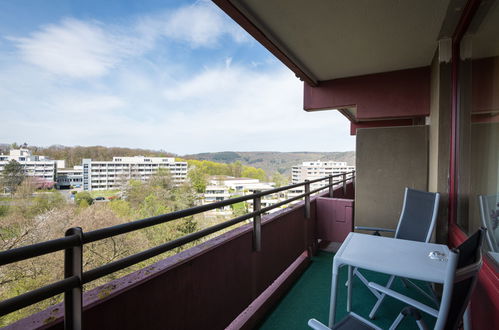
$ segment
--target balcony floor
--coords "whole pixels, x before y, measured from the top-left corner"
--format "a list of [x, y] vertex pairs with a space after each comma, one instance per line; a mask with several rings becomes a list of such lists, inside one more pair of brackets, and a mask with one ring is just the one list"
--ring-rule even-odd
[[[267, 317], [261, 325], [259, 329], [307, 329], [307, 323], [310, 318], [315, 318], [327, 325], [330, 294], [332, 261], [334, 254], [321, 251], [312, 259], [312, 263], [279, 304]], [[366, 318], [375, 302], [375, 296], [354, 276], [352, 302], [352, 311]], [[388, 328], [405, 305], [391, 298], [387, 297], [378, 311], [376, 319], [372, 322], [384, 329]], [[346, 286], [344, 286], [347, 276], [347, 267], [342, 267], [339, 278], [339, 292], [337, 308], [337, 321], [346, 315]], [[400, 280], [396, 280], [392, 288], [400, 292], [432, 306], [430, 302], [412, 288], [405, 289]], [[389, 276], [363, 270], [362, 272], [368, 280], [382, 284], [386, 283]], [[399, 325], [398, 329], [418, 329], [413, 319], [408, 318]], [[433, 328], [436, 319], [424, 313], [423, 317], [429, 328]]]

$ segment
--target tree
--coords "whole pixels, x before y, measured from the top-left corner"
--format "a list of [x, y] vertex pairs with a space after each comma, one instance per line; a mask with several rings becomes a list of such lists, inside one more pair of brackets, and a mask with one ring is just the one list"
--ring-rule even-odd
[[75, 203], [79, 206], [88, 206], [92, 204], [93, 203], [93, 199], [89, 192], [87, 192], [83, 191], [85, 192], [80, 192], [75, 195]]
[[168, 190], [173, 190], [175, 187], [175, 183], [172, 175], [169, 169], [163, 168], [159, 168], [149, 179], [149, 185], [153, 187], [157, 187]]
[[[234, 217], [238, 217], [244, 215], [248, 213], [247, 207], [247, 203], [245, 202], [240, 202], [238, 203], [232, 204], [231, 207], [233, 214]], [[236, 197], [240, 197], [238, 196], [233, 196]]]
[[205, 191], [207, 184], [207, 176], [200, 167], [196, 166], [190, 169], [188, 173], [188, 177], [193, 187], [197, 193], [202, 193]]
[[22, 183], [25, 177], [23, 167], [20, 163], [15, 160], [11, 160], [10, 162], [5, 165], [2, 175], [2, 180], [3, 184], [12, 195], [16, 191], [17, 187]]
[[275, 172], [272, 176], [272, 183], [273, 181], [276, 185], [276, 187], [279, 187], [287, 185], [289, 183], [289, 179], [280, 173], [279, 172]]
[[260, 168], [256, 168], [248, 166], [244, 166], [243, 169], [242, 173], [242, 177], [251, 178], [257, 179], [261, 181], [266, 181], [267, 177], [265, 172], [264, 170]]
[[237, 177], [241, 177], [242, 175], [243, 166], [241, 162], [239, 161], [233, 162], [235, 163], [230, 164], [232, 175], [232, 176]]

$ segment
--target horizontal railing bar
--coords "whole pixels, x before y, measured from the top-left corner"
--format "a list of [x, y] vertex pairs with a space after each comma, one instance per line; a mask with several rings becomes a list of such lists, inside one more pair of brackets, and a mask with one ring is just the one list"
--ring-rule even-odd
[[77, 276], [73, 276], [62, 280], [25, 293], [0, 302], [0, 316], [2, 316], [31, 305], [59, 294], [71, 289], [79, 285], [79, 279]]
[[[280, 202], [261, 209], [259, 213], [264, 213], [269, 211], [275, 208], [277, 208], [283, 205], [285, 205], [291, 202], [302, 198], [306, 196], [307, 194], [308, 193], [304, 193], [291, 198], [290, 198]], [[310, 195], [316, 192], [318, 192], [322, 190], [328, 189], [330, 185], [328, 183], [328, 185], [318, 188], [309, 192]], [[342, 181], [338, 181], [333, 183], [332, 186], [339, 184], [343, 182], [343, 179]], [[348, 177], [347, 181], [350, 179]]]
[[[88, 243], [126, 233], [163, 223], [168, 222], [214, 209], [237, 203], [272, 194], [304, 185], [306, 184], [303, 182], [287, 186], [273, 189], [249, 195], [234, 198], [223, 201], [203, 205], [162, 215], [134, 221], [114, 226], [83, 233], [83, 243]], [[309, 183], [319, 182], [330, 178], [326, 177], [310, 181]], [[336, 177], [343, 174], [337, 174]]]
[[134, 221], [114, 226], [83, 233], [83, 243], [88, 243], [126, 233], [168, 222], [214, 209], [251, 199], [253, 195], [247, 195], [219, 202], [198, 206], [183, 210], [173, 212], [166, 214]]
[[[0, 266], [11, 263], [58, 251], [137, 230], [229, 205], [268, 195], [328, 179], [334, 177], [352, 174], [352, 176], [340, 181], [335, 182], [275, 204], [216, 225], [182, 237], [150, 249], [88, 271], [82, 274], [82, 284], [87, 283], [104, 276], [133, 265], [188, 243], [266, 212], [304, 197], [355, 178], [354, 171], [338, 174], [300, 183], [290, 185], [218, 202], [178, 211], [167, 214], [135, 221], [124, 224], [83, 233], [83, 242], [75, 235], [0, 252]], [[56, 295], [80, 285], [78, 277], [73, 276], [57, 282], [0, 302], [0, 315], [4, 315]]]
[[82, 278], [84, 284], [99, 278], [120, 270], [168, 251], [180, 246], [191, 242], [215, 232], [241, 222], [252, 217], [259, 212], [253, 212], [233, 219], [185, 236], [168, 242], [153, 248], [138, 253], [110, 263], [83, 273]]
[[[263, 191], [252, 195], [247, 195], [256, 197], [258, 196], [261, 197], [267, 195], [291, 189], [299, 186], [303, 186], [308, 183], [310, 184], [322, 181], [329, 179], [330, 175], [326, 177], [320, 178], [312, 180], [302, 182], [286, 186]], [[342, 174], [331, 175], [331, 177], [343, 176], [343, 172]], [[344, 173], [347, 174], [351, 174], [355, 172], [350, 172], [348, 173]], [[343, 181], [338, 181], [341, 182]]]
[[[326, 185], [310, 191], [309, 194], [311, 195], [322, 190], [328, 189], [329, 187], [329, 185]], [[335, 183], [336, 185], [338, 182], [334, 183], [333, 185], [333, 187]]]
[[[87, 283], [99, 278], [133, 265], [180, 246], [191, 242], [215, 232], [223, 229], [251, 218], [256, 215], [264, 213], [293, 201], [304, 197], [308, 194], [305, 193], [285, 200], [262, 209], [258, 211], [254, 211], [233, 219], [188, 235], [182, 237], [159, 246], [150, 249], [119, 260], [83, 273], [83, 284]], [[327, 185], [311, 192], [327, 189]]]
[[67, 248], [73, 247], [79, 244], [79, 238], [75, 235], [65, 237], [43, 242], [21, 247], [7, 250], [0, 252], [0, 266], [27, 259], [58, 251], [63, 250]]
[[[328, 189], [331, 185], [327, 184], [327, 185], [320, 187], [316, 189], [310, 191], [310, 192], [308, 193], [313, 194], [322, 190]], [[332, 183], [333, 188], [336, 185], [340, 184], [344, 182], [348, 182], [350, 180], [354, 178], [354, 176], [350, 177], [345, 180], [337, 181]]]
[[180, 246], [191, 242], [215, 232], [231, 226], [251, 218], [256, 215], [261, 214], [278, 207], [289, 203], [289, 202], [303, 198], [306, 194], [305, 193], [256, 211], [254, 211], [233, 219], [202, 230], [182, 237], [159, 246], [150, 249], [119, 260], [94, 269], [83, 273], [83, 284], [87, 283], [99, 278], [128, 267]]
[[280, 202], [266, 207], [261, 209], [260, 212], [260, 213], [264, 213], [281, 206], [287, 204], [291, 202], [302, 198], [306, 196], [307, 194], [305, 193], [300, 195], [299, 195]]
[[[313, 183], [325, 180], [329, 178], [330, 177], [336, 177], [346, 175], [352, 174], [355, 172], [353, 171], [349, 172], [347, 172], [333, 175], [327, 176], [325, 177], [312, 180], [308, 180], [308, 183]], [[336, 183], [341, 182], [344, 180], [336, 182]], [[301, 183], [304, 184], [305, 184], [305, 182]]]

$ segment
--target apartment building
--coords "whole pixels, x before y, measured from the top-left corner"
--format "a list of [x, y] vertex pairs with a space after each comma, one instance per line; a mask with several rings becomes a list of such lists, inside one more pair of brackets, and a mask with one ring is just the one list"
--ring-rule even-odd
[[[341, 173], [350, 172], [355, 170], [355, 166], [348, 166], [346, 162], [328, 161], [319, 161], [304, 162], [300, 165], [292, 166], [292, 183], [298, 183], [307, 180], [312, 180], [325, 177], [325, 176], [341, 174]], [[288, 197], [291, 198], [302, 194], [306, 191], [303, 186], [294, 188], [288, 192]], [[320, 182], [311, 184], [310, 187], [311, 190], [317, 189], [326, 185], [327, 181], [322, 181]], [[333, 177], [333, 182], [338, 182], [342, 180], [342, 176]]]
[[[204, 195], [204, 199], [203, 204], [207, 204], [225, 200], [238, 196], [250, 195], [258, 191], [265, 191], [275, 188], [275, 183], [271, 182], [261, 182], [257, 179], [247, 178], [239, 178], [227, 176], [212, 176], [209, 180], [209, 184], [206, 188]], [[261, 200], [261, 208], [266, 207], [277, 203], [285, 199], [285, 193], [279, 193], [266, 196]], [[215, 211], [216, 213], [227, 212], [231, 210], [230, 206], [226, 206]], [[246, 203], [249, 211], [253, 211], [253, 200], [249, 200], [244, 203]], [[275, 209], [270, 212], [278, 211]]]
[[131, 179], [146, 181], [153, 174], [161, 168], [169, 170], [176, 184], [181, 184], [186, 180], [187, 174], [187, 162], [177, 162], [173, 157], [153, 157], [135, 156], [133, 157], [113, 157], [113, 161], [94, 161], [91, 159], [82, 159], [82, 168], [83, 190], [101, 190], [118, 189]]
[[72, 168], [62, 169], [58, 168], [56, 177], [57, 187], [59, 189], [81, 188], [83, 183], [83, 166], [77, 165]]
[[[328, 161], [323, 161], [317, 160], [319, 161], [304, 162], [300, 165], [292, 166], [292, 183], [302, 182], [306, 180], [312, 180], [325, 177], [325, 176], [341, 174], [341, 173], [350, 172], [355, 170], [355, 166], [348, 166], [346, 162]], [[311, 185], [311, 189], [326, 185], [326, 181], [317, 183]], [[342, 176], [337, 176], [333, 178], [333, 182], [337, 182], [342, 180]]]
[[25, 175], [29, 177], [33, 177], [50, 182], [55, 182], [58, 167], [64, 167], [65, 161], [63, 160], [53, 160], [48, 157], [39, 155], [33, 155], [30, 150], [23, 148], [19, 149], [14, 149], [10, 150], [9, 155], [4, 155], [3, 152], [0, 156], [0, 173], [4, 170], [5, 165], [14, 160], [21, 164], [23, 167]]
[[[226, 200], [231, 198], [231, 193], [229, 190], [230, 188], [224, 185], [213, 184], [207, 186], [204, 193], [203, 198], [203, 205], [221, 201]], [[212, 211], [211, 213], [222, 214], [231, 214], [231, 207], [232, 206], [228, 205]]]

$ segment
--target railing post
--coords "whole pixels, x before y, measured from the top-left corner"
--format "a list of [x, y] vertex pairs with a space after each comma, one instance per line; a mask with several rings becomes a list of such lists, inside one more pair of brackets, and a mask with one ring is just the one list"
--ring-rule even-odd
[[347, 197], [346, 196], [347, 190], [347, 174], [345, 173], [344, 172], [342, 176], [343, 182], [343, 198]]
[[332, 198], [333, 198], [334, 189], [333, 188], [333, 176], [331, 175], [330, 174], [328, 179], [329, 187], [329, 197]]
[[64, 320], [64, 328], [67, 330], [71, 329], [78, 330], [82, 330], [82, 290], [83, 292], [82, 278], [83, 264], [82, 227], [75, 227], [67, 230], [65, 236], [77, 235], [79, 238], [79, 245], [65, 250], [64, 271], [65, 279], [76, 275], [79, 279], [79, 286], [65, 292], [64, 297], [64, 311], [65, 315]]
[[309, 219], [310, 217], [310, 185], [309, 180], [305, 180], [305, 218]]
[[[259, 213], [253, 216], [253, 250], [257, 252], [261, 252], [261, 214]], [[253, 200], [253, 211], [260, 211], [261, 209], [261, 196], [257, 195]], [[261, 191], [255, 191], [255, 193], [259, 193]]]

